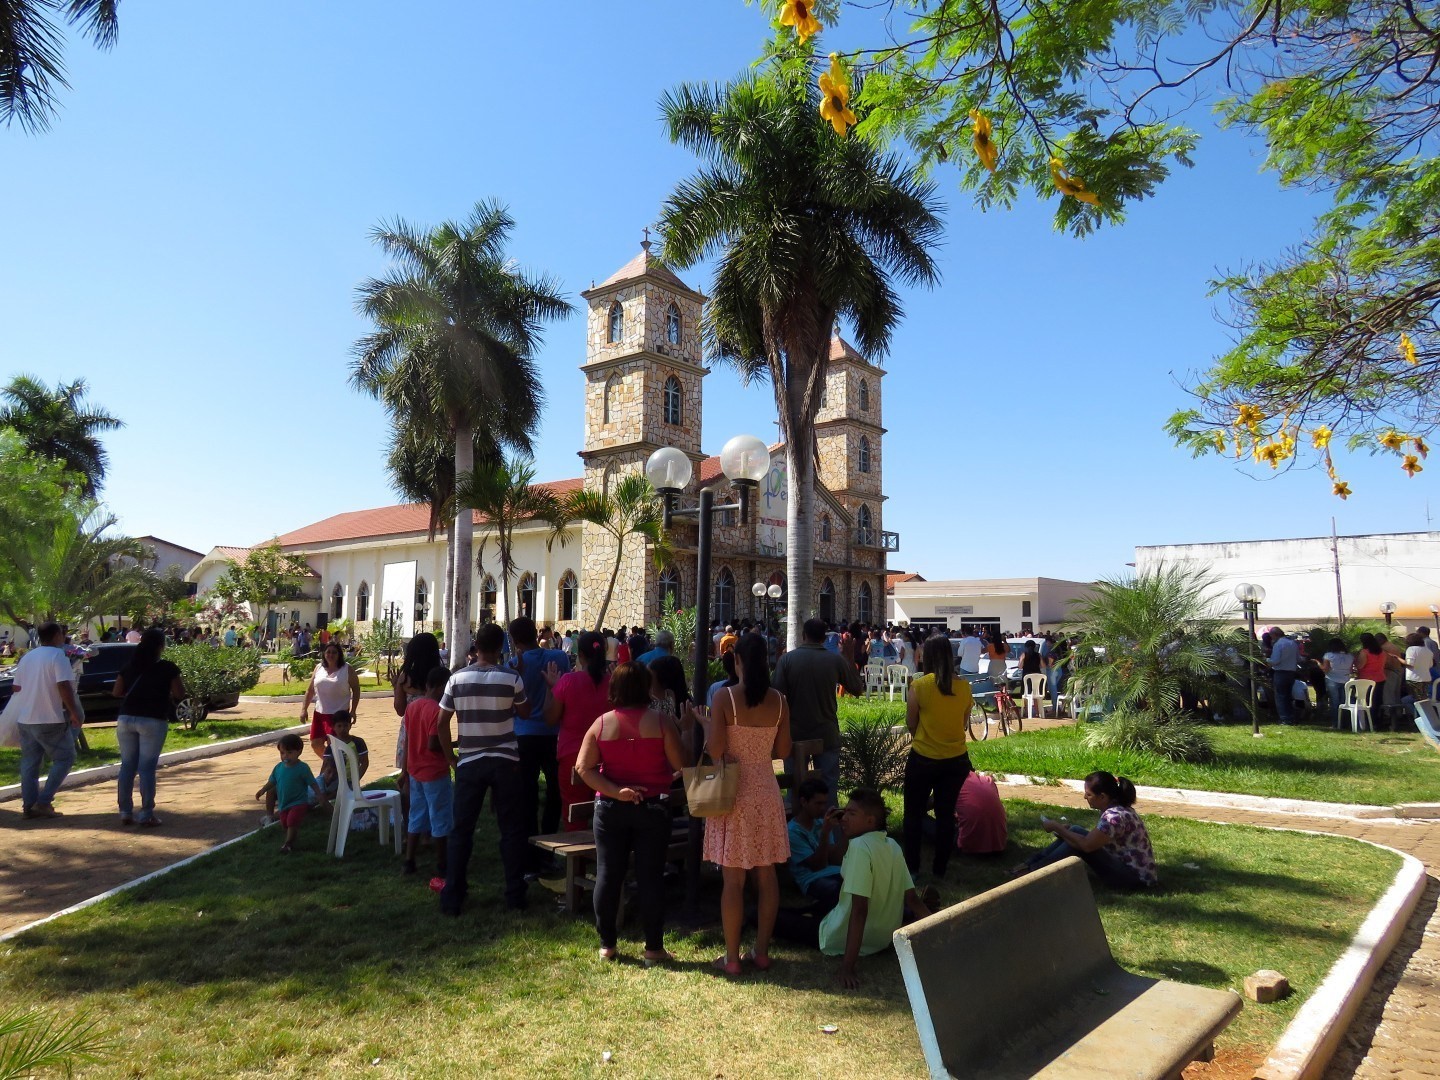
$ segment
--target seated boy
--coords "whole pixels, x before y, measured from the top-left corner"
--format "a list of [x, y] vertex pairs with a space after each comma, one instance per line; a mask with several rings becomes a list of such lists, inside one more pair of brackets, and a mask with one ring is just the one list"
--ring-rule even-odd
[[[362, 780], [368, 768], [368, 747], [364, 739], [352, 734], [353, 718], [349, 710], [338, 710], [332, 717], [332, 733], [340, 740], [350, 745], [356, 754], [359, 776]], [[327, 797], [333, 799], [338, 793], [339, 780], [332, 748], [327, 740], [322, 759], [319, 781], [322, 789]]]
[[838, 903], [841, 887], [841, 862], [848, 847], [840, 821], [840, 809], [829, 809], [830, 789], [821, 777], [811, 776], [801, 782], [796, 793], [794, 815], [788, 827], [790, 853], [789, 866], [797, 887], [813, 904], [818, 913], [828, 912]]
[[860, 986], [856, 967], [859, 956], [870, 955], [891, 946], [892, 933], [902, 925], [907, 910], [913, 920], [929, 916], [930, 910], [917, 895], [900, 846], [885, 833], [888, 810], [880, 795], [868, 789], [853, 790], [840, 818], [848, 846], [841, 866], [842, 884], [838, 903], [819, 924], [819, 946], [823, 954], [842, 957], [837, 980], [847, 990]]

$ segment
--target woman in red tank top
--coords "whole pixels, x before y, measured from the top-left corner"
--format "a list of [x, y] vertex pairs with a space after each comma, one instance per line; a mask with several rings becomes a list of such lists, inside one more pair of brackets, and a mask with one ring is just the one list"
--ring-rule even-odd
[[611, 674], [609, 696], [613, 709], [597, 718], [584, 737], [575, 768], [582, 780], [596, 791], [593, 825], [597, 856], [594, 907], [602, 960], [613, 960], [618, 955], [616, 922], [627, 870], [633, 853], [647, 965], [673, 959], [663, 945], [664, 903], [663, 872], [671, 834], [670, 788], [683, 763], [680, 738], [673, 720], [650, 708], [651, 673], [645, 666], [634, 662], [618, 665]]

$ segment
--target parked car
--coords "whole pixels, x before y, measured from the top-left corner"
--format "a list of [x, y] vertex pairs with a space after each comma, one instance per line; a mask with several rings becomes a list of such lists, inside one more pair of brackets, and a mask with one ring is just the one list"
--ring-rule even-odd
[[[84, 661], [78, 684], [78, 694], [88, 722], [113, 720], [118, 714], [122, 699], [112, 696], [118, 675], [129, 663], [138, 645], [131, 643], [108, 643], [91, 646], [93, 654]], [[237, 693], [210, 698], [206, 704], [206, 713], [237, 707], [240, 700]], [[10, 667], [0, 677], [0, 708], [7, 703], [12, 693], [14, 668]]]

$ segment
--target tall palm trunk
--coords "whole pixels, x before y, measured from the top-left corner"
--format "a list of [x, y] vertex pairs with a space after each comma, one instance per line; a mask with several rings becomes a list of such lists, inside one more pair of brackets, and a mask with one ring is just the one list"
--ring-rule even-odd
[[785, 350], [786, 364], [781, 364], [779, 347], [770, 346], [769, 362], [787, 463], [787, 528], [786, 532], [787, 618], [786, 637], [787, 649], [797, 649], [801, 644], [803, 622], [810, 617], [813, 605], [815, 494], [816, 465], [815, 446], [815, 422], [828, 359], [829, 329], [834, 319], [834, 311], [822, 311], [814, 323], [814, 342], [804, 339], [813, 335], [798, 335]]
[[615, 536], [617, 551], [604, 598], [598, 612], [593, 630], [598, 633], [602, 628], [604, 620], [613, 597], [622, 565], [624, 552], [623, 537]]
[[[451, 621], [446, 631], [452, 666], [459, 666], [467, 653], [470, 643], [470, 622], [474, 528], [472, 511], [469, 507], [457, 505], [453, 530], [453, 579]], [[473, 430], [467, 425], [457, 423], [455, 434], [455, 465], [457, 477], [469, 475], [474, 467]]]
[[455, 576], [455, 533], [453, 527], [447, 527], [445, 531], [446, 555], [442, 593], [442, 608], [441, 627], [448, 640], [452, 630], [453, 595]]

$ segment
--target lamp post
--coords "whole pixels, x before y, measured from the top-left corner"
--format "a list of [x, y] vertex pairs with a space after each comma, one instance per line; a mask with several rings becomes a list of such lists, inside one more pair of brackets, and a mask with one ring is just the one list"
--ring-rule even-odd
[[[708, 689], [708, 656], [710, 612], [711, 538], [715, 511], [738, 510], [741, 524], [748, 524], [751, 495], [770, 470], [769, 448], [757, 436], [737, 435], [726, 443], [720, 453], [721, 472], [738, 489], [739, 503], [716, 506], [712, 490], [702, 487], [695, 508], [676, 509], [676, 502], [681, 491], [691, 482], [692, 464], [687, 454], [671, 446], [658, 449], [646, 460], [645, 475], [663, 500], [664, 526], [668, 532], [675, 517], [695, 517], [697, 524], [696, 625], [692, 695], [702, 703]], [[687, 858], [687, 902], [693, 905], [698, 899], [703, 822], [692, 817]], [[692, 764], [697, 761], [704, 741], [695, 733], [688, 758]]]
[[[1245, 612], [1251, 648], [1253, 649], [1256, 639], [1256, 619], [1260, 603], [1264, 600], [1267, 591], [1261, 586], [1249, 583], [1241, 583], [1234, 589], [1234, 595], [1240, 602]], [[1253, 661], [1247, 657], [1247, 672], [1250, 710], [1252, 715], [1252, 736], [1261, 737], [1259, 725], [1257, 689]]]
[[1437, 638], [1440, 638], [1440, 605], [1431, 604], [1429, 609], [1435, 622], [1435, 627], [1437, 634]]
[[1394, 602], [1387, 601], [1380, 604], [1380, 610], [1385, 619], [1387, 630], [1391, 627], [1394, 613], [1397, 606]]
[[751, 593], [762, 603], [762, 615], [765, 625], [768, 631], [773, 615], [773, 605], [778, 604], [783, 594], [783, 589], [778, 583], [766, 584], [762, 582], [757, 582], [752, 585]]

